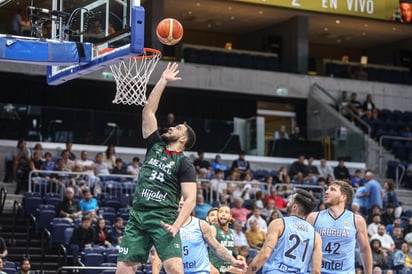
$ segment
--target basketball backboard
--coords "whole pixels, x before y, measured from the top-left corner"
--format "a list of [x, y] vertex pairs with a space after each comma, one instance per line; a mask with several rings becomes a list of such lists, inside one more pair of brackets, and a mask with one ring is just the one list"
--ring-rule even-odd
[[[140, 1], [131, 0], [40, 0], [38, 1], [31, 1], [31, 5], [26, 7], [31, 23], [31, 37], [0, 35], [0, 48], [1, 54], [0, 61], [24, 62], [43, 65], [47, 65], [47, 80], [50, 85], [56, 85], [110, 65], [128, 56], [137, 55], [143, 52], [144, 46], [144, 9], [140, 5]], [[108, 52], [107, 48], [115, 49]]]

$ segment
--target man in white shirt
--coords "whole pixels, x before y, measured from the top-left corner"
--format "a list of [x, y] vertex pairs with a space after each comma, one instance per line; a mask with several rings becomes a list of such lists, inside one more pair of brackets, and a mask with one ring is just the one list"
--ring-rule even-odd
[[376, 239], [378, 239], [381, 243], [383, 249], [390, 253], [394, 251], [395, 249], [395, 245], [394, 241], [391, 236], [387, 233], [386, 234], [386, 229], [384, 225], [380, 224], [378, 227], [377, 233], [373, 234], [371, 238], [371, 240]]
[[99, 180], [95, 175], [94, 173], [96, 166], [95, 162], [91, 160], [88, 159], [88, 152], [83, 150], [82, 152], [81, 150], [81, 157], [75, 161], [75, 165], [77, 166], [81, 166], [82, 168], [82, 172], [85, 172], [86, 175], [88, 175], [88, 186], [89, 188], [95, 190], [92, 192], [96, 195], [100, 193], [97, 193], [102, 190], [100, 189], [98, 191], [96, 187], [95, 189], [96, 182], [100, 181]]
[[252, 214], [248, 219], [246, 225], [246, 229], [249, 230], [250, 230], [250, 224], [249, 224], [251, 220], [256, 220], [258, 228], [262, 230], [266, 235], [267, 231], [267, 224], [266, 220], [262, 217], [260, 216], [261, 212], [260, 208], [256, 207], [253, 210]]
[[239, 221], [235, 221], [233, 230], [234, 246], [236, 248], [240, 249], [241, 246], [249, 246], [245, 234], [242, 229], [243, 229], [243, 226], [241, 222]]
[[329, 175], [332, 176], [333, 179], [335, 179], [334, 175], [334, 171], [332, 167], [328, 165], [325, 158], [323, 158], [320, 160], [320, 164], [318, 168], [319, 173], [319, 177], [322, 177], [326, 179]]

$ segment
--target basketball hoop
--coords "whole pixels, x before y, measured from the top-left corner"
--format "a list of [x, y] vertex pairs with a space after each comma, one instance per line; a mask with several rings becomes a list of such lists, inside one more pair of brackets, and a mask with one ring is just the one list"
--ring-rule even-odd
[[116, 83], [116, 94], [115, 98], [112, 102], [116, 104], [139, 105], [143, 106], [147, 103], [146, 92], [147, 84], [151, 74], [159, 61], [162, 53], [158, 50], [150, 48], [144, 48], [143, 52], [139, 55], [119, 61], [121, 62], [110, 65], [111, 70]]

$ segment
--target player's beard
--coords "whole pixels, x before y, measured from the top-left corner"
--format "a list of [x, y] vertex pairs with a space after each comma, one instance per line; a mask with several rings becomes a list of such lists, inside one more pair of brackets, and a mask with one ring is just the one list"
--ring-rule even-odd
[[177, 141], [178, 139], [178, 137], [176, 136], [167, 135], [167, 133], [165, 133], [161, 135], [161, 139], [165, 144], [169, 144]]
[[222, 221], [219, 219], [218, 218], [218, 223], [220, 227], [226, 227], [228, 225], [229, 221], [229, 220]]
[[290, 215], [292, 211], [293, 204], [288, 204], [286, 208], [286, 213], [287, 211], [288, 215]]
[[329, 206], [334, 206], [339, 204], [339, 197], [334, 197], [336, 198], [330, 198], [324, 202], [326, 206], [331, 207]]

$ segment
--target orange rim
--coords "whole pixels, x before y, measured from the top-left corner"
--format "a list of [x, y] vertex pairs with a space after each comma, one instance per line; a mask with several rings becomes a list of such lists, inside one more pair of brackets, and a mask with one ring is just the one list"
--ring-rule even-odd
[[[141, 54], [137, 55], [131, 58], [138, 60], [147, 59], [152, 59], [156, 57], [160, 57], [161, 53], [159, 50], [151, 48], [144, 48]], [[102, 55], [110, 52], [116, 49], [114, 48], [106, 48], [98, 52], [100, 56], [101, 55]]]

